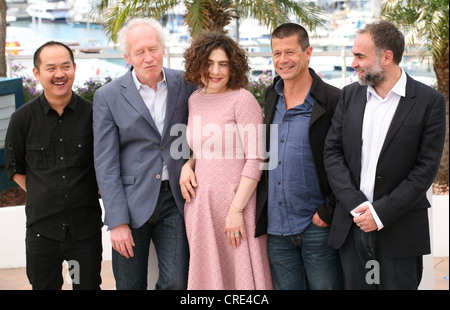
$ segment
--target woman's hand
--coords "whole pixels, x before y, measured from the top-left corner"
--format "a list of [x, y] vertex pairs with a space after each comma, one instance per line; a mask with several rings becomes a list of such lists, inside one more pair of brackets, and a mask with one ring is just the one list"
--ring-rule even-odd
[[243, 216], [243, 210], [237, 209], [231, 205], [226, 219], [225, 228], [225, 232], [227, 236], [229, 243], [235, 248], [241, 244], [241, 241], [246, 239], [246, 235], [245, 230]]

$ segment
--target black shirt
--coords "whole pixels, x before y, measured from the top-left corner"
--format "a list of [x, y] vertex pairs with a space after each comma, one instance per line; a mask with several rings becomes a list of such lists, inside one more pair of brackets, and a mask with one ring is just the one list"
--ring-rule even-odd
[[73, 93], [71, 100], [64, 110], [61, 116], [53, 109], [49, 105], [43, 94], [25, 104], [12, 114], [5, 140], [5, 161], [8, 177], [12, 180], [14, 174], [26, 174], [27, 201], [26, 205], [27, 227], [33, 226], [36, 231], [42, 235], [55, 240], [64, 240], [68, 231], [73, 240], [81, 240], [91, 236], [102, 228], [101, 211], [98, 195], [98, 188], [94, 169], [93, 152], [92, 103]]

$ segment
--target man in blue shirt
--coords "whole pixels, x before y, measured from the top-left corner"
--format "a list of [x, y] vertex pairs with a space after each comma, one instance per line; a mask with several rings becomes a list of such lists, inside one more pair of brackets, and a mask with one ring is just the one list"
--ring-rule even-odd
[[274, 67], [278, 75], [266, 91], [265, 104], [265, 123], [268, 130], [269, 154], [271, 158], [278, 158], [278, 165], [273, 169], [264, 172], [258, 187], [258, 191], [256, 236], [268, 233], [268, 252], [273, 280], [275, 289], [342, 289], [342, 278], [338, 252], [327, 245], [329, 230], [334, 210], [335, 200], [326, 176], [323, 160], [324, 143], [340, 93], [339, 89], [327, 84], [308, 66], [312, 51], [306, 30], [298, 24], [288, 23], [280, 26], [272, 33], [271, 42]]

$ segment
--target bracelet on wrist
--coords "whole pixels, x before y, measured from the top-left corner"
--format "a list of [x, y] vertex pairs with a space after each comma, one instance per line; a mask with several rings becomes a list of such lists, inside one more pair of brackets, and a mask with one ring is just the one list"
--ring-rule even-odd
[[242, 213], [243, 211], [243, 209], [239, 209], [234, 207], [232, 203], [230, 203], [230, 206], [232, 210], [238, 213]]

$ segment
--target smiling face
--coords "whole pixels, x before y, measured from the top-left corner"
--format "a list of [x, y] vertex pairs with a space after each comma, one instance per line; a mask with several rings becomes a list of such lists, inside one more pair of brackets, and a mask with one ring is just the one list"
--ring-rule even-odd
[[212, 50], [208, 58], [208, 76], [202, 76], [202, 82], [205, 86], [204, 91], [209, 94], [226, 92], [228, 89], [227, 85], [230, 77], [229, 68], [229, 60], [225, 51], [221, 48], [217, 48]]
[[312, 47], [310, 46], [303, 51], [296, 35], [292, 35], [284, 38], [272, 38], [271, 44], [272, 46], [272, 57], [275, 69], [279, 76], [285, 81], [293, 80], [304, 74], [309, 74], [308, 67], [312, 51]]
[[40, 63], [38, 68], [33, 68], [34, 75], [43, 87], [45, 96], [49, 102], [53, 101], [57, 102], [70, 100], [72, 93], [72, 87], [74, 82], [76, 65], [73, 63], [68, 50], [62, 46], [58, 45], [50, 45], [43, 48], [40, 54]]
[[359, 82], [362, 85], [370, 85], [374, 87], [378, 86], [385, 81], [386, 75], [381, 65], [380, 60], [381, 55], [378, 54], [376, 48], [370, 35], [363, 33], [365, 34], [360, 34], [356, 37], [352, 51], [354, 58], [351, 67], [358, 72]]
[[142, 84], [152, 87], [156, 87], [156, 85], [162, 78], [163, 57], [165, 53], [165, 48], [162, 44], [156, 30], [148, 25], [137, 25], [130, 30], [127, 36], [126, 42], [128, 49], [128, 53], [125, 57], [126, 61], [132, 65], [133, 65], [137, 77]]

